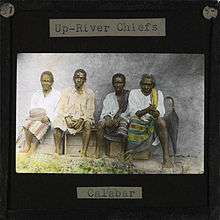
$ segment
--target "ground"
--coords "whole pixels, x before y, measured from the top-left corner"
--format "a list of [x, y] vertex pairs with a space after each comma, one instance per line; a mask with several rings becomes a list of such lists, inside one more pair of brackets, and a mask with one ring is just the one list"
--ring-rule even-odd
[[116, 157], [112, 158], [105, 157], [97, 159], [95, 157], [91, 157], [82, 158], [78, 156], [67, 155], [63, 155], [55, 157], [51, 154], [40, 153], [36, 153], [31, 156], [27, 156], [21, 153], [17, 153], [16, 160], [17, 160], [16, 167], [16, 171], [19, 173], [79, 173], [101, 174], [105, 173], [110, 174], [191, 174], [202, 173], [201, 165], [199, 158], [187, 156], [179, 155], [172, 157], [174, 167], [170, 169], [166, 169], [162, 167], [162, 158], [160, 154], [152, 154], [150, 159], [133, 159], [129, 157], [125, 159], [122, 154], [118, 154]]

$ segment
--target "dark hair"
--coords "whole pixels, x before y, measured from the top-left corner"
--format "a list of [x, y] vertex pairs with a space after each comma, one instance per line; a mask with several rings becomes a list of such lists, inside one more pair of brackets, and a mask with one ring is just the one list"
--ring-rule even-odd
[[143, 80], [146, 79], [150, 79], [152, 81], [153, 85], [154, 88], [156, 85], [156, 83], [153, 75], [151, 74], [143, 74], [140, 81], [141, 84]]
[[54, 81], [54, 77], [52, 73], [53, 72], [48, 71], [44, 71], [41, 75], [40, 79], [42, 80], [43, 75], [48, 75], [52, 80], [53, 83]]
[[118, 78], [124, 79], [123, 80], [125, 84], [126, 82], [126, 77], [121, 73], [117, 73], [113, 75], [112, 80], [112, 84], [113, 84], [115, 79]]
[[83, 73], [85, 76], [86, 79], [87, 74], [85, 70], [81, 69], [78, 69], [74, 72], [73, 79], [74, 77], [77, 73]]

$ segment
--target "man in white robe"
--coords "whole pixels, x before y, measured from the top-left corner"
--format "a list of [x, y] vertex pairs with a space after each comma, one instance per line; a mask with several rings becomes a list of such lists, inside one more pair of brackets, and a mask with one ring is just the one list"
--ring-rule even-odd
[[29, 118], [27, 118], [23, 127], [25, 133], [26, 145], [22, 151], [26, 153], [31, 154], [35, 151], [38, 144], [42, 139], [50, 127], [57, 113], [57, 107], [60, 97], [60, 92], [56, 90], [52, 87], [54, 80], [53, 74], [49, 71], [46, 71], [41, 74], [40, 82], [41, 81], [42, 90], [37, 91], [32, 95], [29, 116]]
[[144, 150], [155, 141], [155, 134], [157, 135], [160, 141], [162, 147], [163, 153], [163, 167], [172, 167], [172, 165], [169, 154], [169, 148], [168, 133], [166, 123], [163, 117], [165, 113], [164, 100], [163, 94], [160, 90], [156, 90], [155, 81], [152, 75], [144, 74], [140, 82], [140, 89], [131, 90], [129, 97], [129, 113], [131, 118], [129, 127], [128, 132], [128, 143], [127, 150], [132, 153], [139, 152]]

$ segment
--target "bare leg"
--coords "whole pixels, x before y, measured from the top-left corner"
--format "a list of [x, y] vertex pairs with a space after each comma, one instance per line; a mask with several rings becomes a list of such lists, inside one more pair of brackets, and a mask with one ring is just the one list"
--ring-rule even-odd
[[104, 137], [104, 136], [106, 125], [105, 121], [100, 121], [102, 122], [99, 122], [97, 130], [97, 135], [96, 152], [96, 158], [97, 158], [101, 157], [105, 155], [109, 156], [110, 154], [110, 147], [109, 143]]
[[55, 128], [54, 131], [54, 136], [55, 150], [55, 154], [59, 155], [61, 150], [62, 137], [63, 131], [61, 129], [57, 128]]
[[105, 142], [104, 135], [105, 124], [103, 120], [102, 122], [99, 122], [97, 128], [97, 136], [96, 151], [96, 158], [98, 158], [102, 156], [103, 156], [104, 152], [102, 151], [104, 151], [104, 147], [103, 147]]
[[105, 140], [104, 145], [105, 155], [109, 157], [110, 157], [110, 142], [107, 140]]
[[28, 129], [24, 128], [26, 143], [25, 149], [26, 148], [25, 150], [24, 148], [24, 152], [26, 153], [30, 150], [32, 141], [34, 136]]
[[39, 143], [39, 141], [35, 138], [37, 137], [33, 137], [32, 140], [31, 147], [28, 152], [28, 156], [29, 155], [33, 154], [36, 150]]
[[83, 143], [82, 156], [87, 156], [87, 151], [90, 139], [91, 133], [91, 123], [87, 121], [85, 121], [83, 127]]
[[157, 134], [159, 137], [160, 142], [162, 147], [163, 153], [163, 166], [167, 168], [169, 168], [173, 167], [173, 165], [170, 158], [169, 153], [168, 137], [168, 133], [165, 120], [162, 118], [158, 118], [156, 125], [156, 130]]

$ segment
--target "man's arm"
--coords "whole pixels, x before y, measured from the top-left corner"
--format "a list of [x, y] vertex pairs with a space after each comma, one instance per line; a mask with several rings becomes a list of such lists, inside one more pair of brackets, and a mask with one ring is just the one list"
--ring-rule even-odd
[[62, 115], [64, 117], [69, 115], [67, 115], [68, 113], [66, 111], [66, 107], [68, 98], [69, 98], [66, 90], [64, 90], [61, 95], [57, 105], [57, 109], [56, 111], [58, 115]]
[[160, 113], [160, 117], [163, 117], [165, 113], [164, 98], [163, 94], [159, 89], [158, 91], [158, 108], [157, 108]]
[[107, 95], [104, 100], [103, 102], [103, 106], [102, 111], [100, 117], [101, 121], [103, 119], [107, 120], [112, 118], [111, 111], [111, 100], [109, 95]]
[[136, 116], [141, 117], [145, 115], [145, 114], [149, 114], [153, 116], [154, 118], [158, 118], [160, 114], [161, 113], [157, 110], [151, 105], [150, 106], [144, 109], [140, 110], [139, 110], [136, 112]]
[[151, 105], [150, 104], [147, 108], [141, 109], [140, 108], [140, 104], [138, 102], [138, 98], [135, 90], [134, 90], [130, 92], [129, 99], [129, 112], [131, 116], [134, 115], [135, 115], [140, 118], [141, 117], [147, 114], [149, 114], [153, 116], [154, 118], [158, 118], [160, 114], [159, 111], [158, 111]]
[[45, 124], [49, 124], [50, 120], [48, 116], [46, 116], [42, 118], [41, 121], [41, 122]]
[[55, 91], [54, 95], [52, 101], [51, 99], [52, 104], [53, 108], [52, 106], [52, 112], [51, 110], [48, 114], [48, 118], [49, 116], [50, 121], [53, 121], [56, 117], [58, 113], [58, 107], [59, 101], [61, 97], [61, 93], [59, 91]]
[[148, 113], [149, 114], [153, 116], [154, 118], [163, 117], [165, 113], [164, 101], [164, 97], [162, 92], [159, 89], [158, 92], [158, 106], [156, 110], [151, 104], [148, 108], [135, 112], [138, 117], [142, 117], [144, 115]]
[[140, 109], [139, 105], [137, 101], [138, 98], [136, 92], [137, 94], [136, 90], [132, 90], [130, 93], [129, 98], [129, 102], [128, 100], [129, 104], [128, 105], [130, 117], [131, 116], [137, 115], [136, 114], [139, 110]]
[[[31, 101], [31, 105], [30, 109], [40, 108], [39, 107], [39, 103], [38, 105], [39, 101], [39, 98], [37, 94], [38, 93], [34, 93], [32, 96]], [[49, 116], [44, 116], [41, 120], [42, 123], [48, 124], [50, 121], [48, 117]]]
[[38, 93], [34, 93], [31, 98], [31, 104], [30, 109], [33, 109], [38, 108], [38, 99], [39, 101], [37, 94]]
[[84, 113], [85, 117], [84, 120], [94, 121], [92, 120], [94, 120], [95, 104], [95, 95], [93, 91], [91, 90], [90, 89], [88, 96], [86, 108]]

